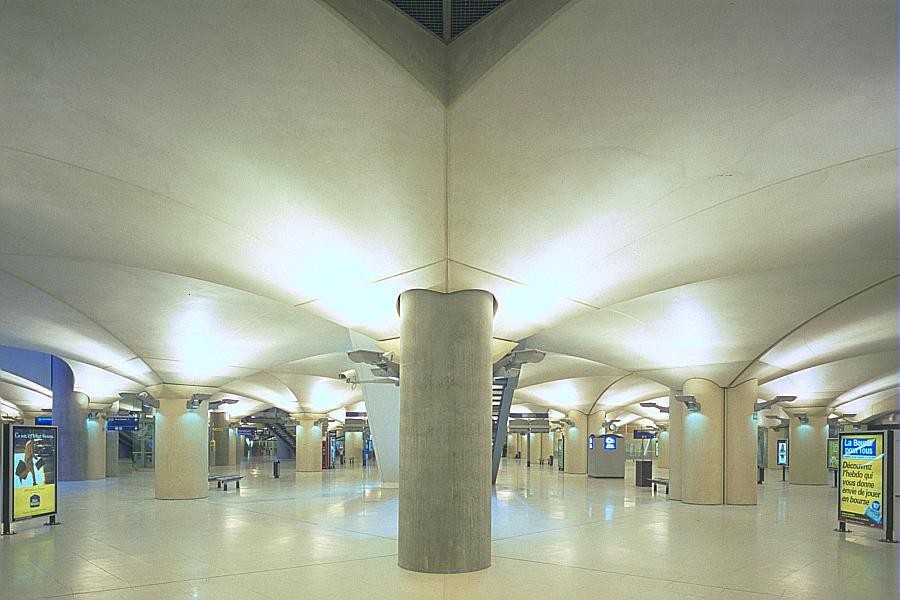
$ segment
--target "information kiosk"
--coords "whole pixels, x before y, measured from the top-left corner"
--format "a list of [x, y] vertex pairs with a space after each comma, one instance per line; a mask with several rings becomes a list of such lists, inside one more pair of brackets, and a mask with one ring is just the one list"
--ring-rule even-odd
[[616, 478], [625, 479], [625, 444], [622, 436], [614, 434], [604, 434], [589, 436], [588, 461], [588, 476], [596, 478]]

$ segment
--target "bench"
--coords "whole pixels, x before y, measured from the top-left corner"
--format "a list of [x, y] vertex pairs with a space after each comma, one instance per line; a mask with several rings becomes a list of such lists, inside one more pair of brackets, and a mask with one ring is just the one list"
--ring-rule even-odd
[[244, 477], [240, 475], [223, 475], [219, 476], [211, 475], [208, 478], [208, 482], [217, 481], [217, 489], [223, 489], [223, 491], [228, 491], [228, 482], [234, 482], [236, 489], [240, 489], [240, 480]]
[[652, 485], [652, 490], [656, 494], [658, 485], [665, 485], [665, 492], [668, 496], [669, 490], [669, 479], [665, 478], [652, 478], [649, 480]]

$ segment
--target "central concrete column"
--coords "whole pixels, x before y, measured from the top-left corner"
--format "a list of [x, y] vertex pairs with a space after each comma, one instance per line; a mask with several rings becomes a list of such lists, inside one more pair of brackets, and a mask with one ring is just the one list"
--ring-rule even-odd
[[106, 477], [117, 477], [119, 474], [119, 431], [106, 431]]
[[349, 467], [350, 465], [349, 459], [351, 458], [355, 459], [353, 464], [356, 468], [362, 465], [362, 432], [345, 432], [344, 439], [344, 446], [345, 466]]
[[224, 466], [229, 464], [228, 413], [221, 411], [214, 411], [209, 413], [212, 438], [214, 442], [214, 462], [215, 466]]
[[683, 431], [684, 405], [674, 399], [674, 393], [670, 392], [669, 399], [669, 477], [670, 481], [669, 492], [670, 499], [681, 501], [683, 493]]
[[588, 450], [587, 417], [584, 413], [573, 410], [568, 413], [567, 417], [572, 423], [568, 428], [566, 435], [565, 457], [564, 472], [568, 474], [587, 474], [587, 454]]
[[725, 423], [725, 504], [755, 505], [757, 501], [757, 454], [758, 446], [757, 423], [753, 419], [754, 408], [758, 395], [758, 383], [755, 378], [732, 388], [725, 389], [726, 404]]
[[52, 422], [58, 429], [58, 473], [60, 481], [81, 481], [87, 479], [87, 417], [89, 409], [89, 397], [83, 393], [74, 391], [74, 375], [68, 364], [60, 358], [54, 356], [50, 358], [52, 397]]
[[669, 431], [663, 430], [658, 433], [657, 445], [658, 443], [658, 450], [657, 467], [661, 469], [670, 469], [669, 437]]
[[239, 464], [238, 449], [238, 437], [236, 428], [230, 426], [228, 429], [228, 465], [233, 466]]
[[[811, 409], [785, 409], [790, 416], [789, 445], [789, 480], [791, 484], [812, 485], [828, 485], [830, 480], [827, 465], [827, 448], [828, 428], [827, 419], [828, 409]], [[807, 415], [808, 423], [801, 423], [797, 413], [803, 413]]]
[[86, 424], [87, 462], [86, 479], [93, 480], [106, 478], [106, 463], [107, 459], [106, 442], [105, 419], [99, 418], [97, 419], [87, 419]]
[[691, 379], [684, 383], [684, 395], [693, 395], [700, 405], [700, 411], [684, 410], [682, 446], [682, 501], [691, 504], [722, 504], [724, 500], [724, 424], [725, 390], [707, 379]]
[[323, 431], [318, 422], [324, 415], [300, 415], [295, 417], [298, 422], [296, 429], [296, 460], [295, 471], [300, 472], [322, 472], [322, 445]]
[[428, 290], [408, 290], [399, 297], [401, 336], [399, 539], [399, 567], [413, 571], [435, 573], [461, 573], [485, 569], [491, 565], [491, 389], [492, 380], [491, 339], [495, 301], [490, 293], [480, 290], [467, 290], [444, 294]]
[[206, 498], [208, 494], [208, 477], [209, 469], [207, 445], [208, 441], [208, 403], [204, 402], [196, 409], [186, 408], [187, 398], [179, 399], [159, 399], [160, 405], [155, 418], [155, 482], [156, 498], [169, 500]]

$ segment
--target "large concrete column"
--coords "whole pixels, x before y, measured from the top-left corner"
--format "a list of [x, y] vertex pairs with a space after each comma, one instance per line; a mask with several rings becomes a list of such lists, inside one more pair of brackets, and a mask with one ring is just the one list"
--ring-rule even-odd
[[238, 437], [236, 427], [228, 427], [228, 465], [232, 466], [237, 465], [239, 461], [238, 452]]
[[323, 431], [318, 422], [322, 415], [300, 415], [296, 417], [298, 423], [296, 430], [296, 472], [322, 472], [322, 445]]
[[[830, 483], [829, 473], [827, 469], [827, 440], [828, 434], [827, 409], [792, 409], [786, 411], [790, 414], [789, 455], [789, 480], [790, 484], [811, 485], [826, 485]], [[808, 420], [808, 424], [801, 424], [797, 413], [806, 413]]]
[[59, 481], [80, 481], [87, 479], [87, 416], [89, 408], [89, 397], [83, 393], [74, 391], [74, 375], [68, 364], [54, 355], [51, 359], [51, 382], [53, 399], [52, 408], [53, 424], [58, 427], [58, 449]]
[[757, 501], [757, 453], [758, 447], [757, 422], [753, 420], [754, 406], [757, 400], [758, 383], [755, 378], [732, 388], [726, 388], [725, 396], [725, 504], [755, 505]]
[[215, 444], [215, 449], [214, 456], [215, 466], [224, 466], [229, 464], [228, 415], [225, 411], [213, 411], [209, 413], [212, 439]]
[[724, 452], [725, 390], [709, 380], [703, 379], [692, 379], [685, 382], [683, 389], [685, 395], [693, 395], [702, 408], [698, 411], [685, 411], [683, 421], [682, 454], [682, 501], [691, 504], [722, 504], [724, 500]]
[[491, 563], [491, 389], [492, 380], [491, 339], [495, 300], [490, 293], [480, 290], [467, 290], [446, 294], [425, 290], [409, 290], [400, 295], [401, 341], [399, 540], [399, 566], [413, 571], [436, 573], [456, 573], [476, 571], [489, 567]]
[[673, 500], [682, 500], [683, 480], [683, 459], [684, 405], [674, 400], [674, 393], [670, 393], [669, 408], [669, 477], [670, 481], [669, 490], [669, 497]]
[[658, 433], [657, 445], [658, 443], [658, 450], [657, 467], [663, 469], [670, 469], [669, 431], [663, 430]]
[[362, 432], [345, 432], [344, 437], [344, 446], [345, 466], [349, 466], [349, 459], [354, 458], [354, 466], [362, 466], [362, 439], [363, 435]]
[[106, 442], [105, 419], [87, 419], [86, 425], [87, 465], [85, 479], [93, 480], [98, 479], [105, 479], [106, 475], [106, 465], [107, 457]]
[[587, 470], [587, 453], [588, 449], [587, 416], [583, 413], [573, 410], [568, 413], [567, 417], [572, 423], [569, 427], [566, 433], [565, 460], [564, 471], [568, 474], [586, 474]]
[[106, 431], [106, 477], [117, 477], [119, 474], [119, 431]]
[[204, 402], [198, 409], [188, 409], [186, 406], [187, 398], [159, 399], [160, 405], [155, 417], [155, 478], [156, 498], [169, 500], [206, 498], [208, 494], [208, 403]]

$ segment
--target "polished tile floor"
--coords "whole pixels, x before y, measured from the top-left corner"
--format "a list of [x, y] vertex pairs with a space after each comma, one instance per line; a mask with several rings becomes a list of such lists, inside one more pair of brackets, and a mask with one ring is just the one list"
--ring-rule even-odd
[[835, 489], [784, 485], [775, 472], [761, 489], [758, 507], [702, 507], [673, 502], [629, 481], [597, 480], [513, 461], [503, 466], [494, 503], [493, 567], [478, 573], [442, 576], [407, 572], [396, 567], [397, 490], [380, 490], [372, 473], [359, 468], [295, 475], [292, 463], [282, 462], [282, 478], [272, 479], [270, 463], [245, 463], [241, 468], [246, 477], [241, 491], [211, 491], [208, 501], [155, 501], [152, 473], [138, 473], [96, 482], [63, 484], [60, 497], [60, 527], [42, 527], [39, 520], [17, 524], [18, 535], [0, 539], [0, 595], [1, 599], [62, 598], [118, 600], [212, 598], [395, 598], [424, 599], [513, 598], [720, 599], [764, 600], [783, 598], [882, 600], [898, 598], [898, 546], [878, 543], [879, 532], [859, 528], [849, 535], [834, 534]]

